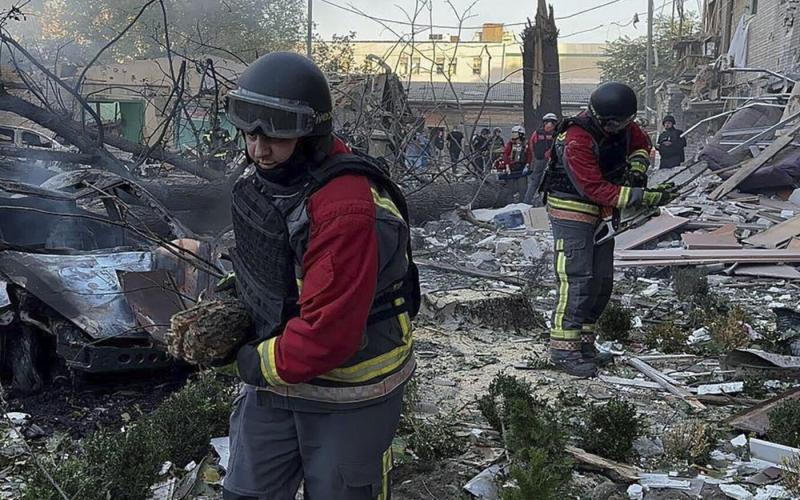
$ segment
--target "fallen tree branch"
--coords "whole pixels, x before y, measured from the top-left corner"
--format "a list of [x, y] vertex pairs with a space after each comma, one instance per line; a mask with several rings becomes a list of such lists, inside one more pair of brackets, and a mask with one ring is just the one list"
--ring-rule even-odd
[[63, 151], [47, 149], [23, 148], [0, 146], [0, 156], [15, 158], [22, 158], [49, 161], [56, 161], [88, 165], [92, 165], [99, 160], [98, 155], [93, 154], [75, 153], [67, 151]]
[[598, 471], [606, 475], [615, 482], [632, 483], [639, 481], [639, 471], [635, 468], [631, 466], [613, 461], [588, 452], [580, 448], [572, 446], [566, 446], [565, 451], [571, 455], [578, 463], [578, 468], [581, 468], [592, 471]]
[[436, 262], [423, 259], [415, 259], [415, 263], [421, 267], [426, 267], [448, 272], [500, 281], [519, 286], [525, 286], [528, 282], [521, 278], [515, 277], [493, 272], [476, 269], [472, 269], [455, 265], [440, 262]]

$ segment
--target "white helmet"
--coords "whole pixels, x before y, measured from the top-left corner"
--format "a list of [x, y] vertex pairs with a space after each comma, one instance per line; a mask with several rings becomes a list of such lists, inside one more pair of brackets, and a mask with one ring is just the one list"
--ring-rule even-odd
[[525, 130], [523, 126], [518, 125], [513, 127], [512, 128], [512, 133], [517, 133], [521, 135], [523, 135], [525, 134]]
[[547, 121], [558, 122], [558, 117], [553, 113], [546, 113], [542, 118], [542, 122]]

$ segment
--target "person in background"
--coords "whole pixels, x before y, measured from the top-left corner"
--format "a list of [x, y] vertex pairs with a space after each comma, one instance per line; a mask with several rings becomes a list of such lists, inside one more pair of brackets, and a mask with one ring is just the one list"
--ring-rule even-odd
[[503, 155], [498, 165], [499, 174], [498, 177], [504, 184], [511, 193], [512, 197], [516, 194], [518, 198], [517, 201], [523, 201], [526, 192], [527, 184], [526, 170], [531, 161], [531, 152], [527, 145], [524, 127], [520, 126], [516, 126], [512, 128], [511, 139], [505, 144]]
[[684, 131], [675, 128], [675, 117], [668, 115], [663, 118], [662, 123], [664, 129], [659, 136], [657, 142], [657, 148], [661, 156], [660, 168], [671, 168], [681, 165], [685, 160], [686, 139], [681, 136]]
[[452, 171], [455, 173], [457, 164], [462, 152], [463, 147], [462, 146], [464, 136], [459, 125], [447, 134], [447, 146], [450, 158]]
[[489, 140], [488, 148], [489, 156], [489, 165], [495, 165], [497, 161], [501, 159], [502, 157], [505, 146], [505, 142], [502, 136], [502, 129], [499, 127], [495, 127]]
[[486, 170], [486, 164], [488, 156], [489, 141], [491, 131], [487, 128], [482, 128], [479, 134], [474, 135], [471, 141], [471, 150], [472, 162], [479, 175], [483, 175]]
[[547, 113], [542, 117], [543, 123], [542, 127], [534, 132], [531, 137], [528, 148], [531, 152], [532, 160], [532, 164], [529, 164], [530, 176], [528, 180], [527, 189], [523, 201], [534, 206], [539, 206], [541, 203], [541, 196], [539, 190], [544, 174], [545, 169], [550, 158], [551, 149], [553, 142], [553, 137], [558, 121], [558, 117], [553, 113]]

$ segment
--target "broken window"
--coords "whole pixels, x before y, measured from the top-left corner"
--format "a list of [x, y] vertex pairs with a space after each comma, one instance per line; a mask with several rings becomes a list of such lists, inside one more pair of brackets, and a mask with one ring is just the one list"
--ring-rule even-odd
[[14, 143], [14, 130], [9, 128], [0, 128], [0, 142]]
[[472, 71], [473, 75], [480, 75], [482, 71], [482, 57], [478, 56], [479, 57], [473, 57], [472, 66]]
[[398, 73], [402, 75], [404, 75], [408, 74], [408, 57], [401, 57], [398, 62]]
[[39, 135], [29, 132], [23, 131], [21, 139], [23, 145], [30, 146], [46, 148], [51, 148], [52, 146], [51, 142]]
[[438, 57], [436, 57], [435, 61], [435, 65], [436, 73], [439, 74], [444, 74], [444, 69], [445, 63], [443, 55]]

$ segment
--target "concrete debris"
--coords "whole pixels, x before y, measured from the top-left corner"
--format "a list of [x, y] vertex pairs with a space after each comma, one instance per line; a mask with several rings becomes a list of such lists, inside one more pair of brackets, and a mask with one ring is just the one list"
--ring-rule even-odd
[[737, 500], [751, 500], [755, 497], [748, 490], [743, 487], [739, 485], [733, 485], [723, 484], [719, 486], [720, 490], [724, 493], [730, 498]]

